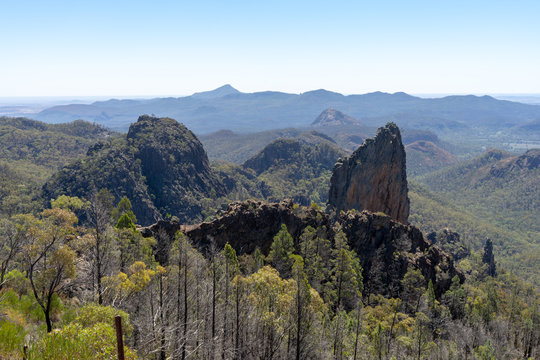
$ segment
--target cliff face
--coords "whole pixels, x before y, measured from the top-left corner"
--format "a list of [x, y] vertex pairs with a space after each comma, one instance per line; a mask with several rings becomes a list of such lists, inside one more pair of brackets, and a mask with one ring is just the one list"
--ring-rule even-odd
[[225, 187], [212, 172], [209, 165], [207, 155], [202, 145], [193, 133], [183, 125], [170, 118], [158, 118], [145, 115], [140, 117], [137, 122], [130, 126], [127, 138], [130, 145], [136, 148], [135, 158], [140, 160], [142, 173], [145, 178], [150, 192], [153, 196], [155, 206], [164, 214], [175, 215], [182, 219], [188, 219], [202, 210], [197, 200], [206, 197], [222, 196], [225, 192]]
[[194, 134], [183, 125], [170, 118], [159, 118], [145, 115], [140, 117], [137, 122], [131, 125], [127, 137], [99, 143], [91, 147], [84, 158], [68, 165], [58, 172], [43, 188], [43, 197], [48, 200], [63, 194], [88, 198], [91, 191], [106, 188], [115, 196], [117, 201], [123, 196], [127, 196], [132, 202], [134, 212], [139, 222], [144, 225], [151, 224], [168, 214], [177, 216], [183, 222], [196, 221], [201, 219], [201, 200], [207, 198], [215, 198], [225, 194], [225, 187], [209, 167], [207, 156], [201, 144]]
[[351, 209], [362, 210], [368, 210], [374, 212], [383, 212], [393, 219], [407, 225], [409, 212], [409, 200], [407, 195], [406, 156], [399, 129], [395, 124], [391, 123], [378, 130], [374, 139], [368, 139], [350, 156], [338, 161], [334, 167], [329, 194], [329, 205], [338, 211]]
[[452, 255], [454, 260], [457, 261], [466, 257], [470, 256], [470, 252], [463, 244], [460, 239], [460, 234], [457, 233], [447, 228], [446, 228], [436, 232], [431, 232], [427, 235], [427, 239], [431, 241], [432, 244], [435, 244], [445, 251]]
[[285, 224], [293, 237], [296, 247], [304, 229], [308, 226], [325, 230], [327, 239], [332, 239], [340, 226], [345, 233], [351, 247], [358, 255], [364, 271], [364, 285], [367, 291], [396, 297], [400, 289], [400, 281], [406, 273], [408, 266], [420, 269], [425, 277], [432, 280], [437, 294], [441, 294], [449, 288], [452, 277], [457, 274], [462, 277], [456, 270], [450, 255], [431, 245], [417, 228], [394, 221], [389, 217], [368, 212], [351, 211], [342, 213], [336, 220], [323, 212], [307, 207], [299, 207], [289, 200], [278, 203], [268, 203], [251, 201], [232, 203], [225, 212], [214, 221], [189, 226], [163, 221], [148, 227], [140, 229], [144, 236], [155, 236], [158, 242], [156, 253], [158, 260], [163, 263], [168, 262], [168, 253], [176, 231], [181, 230], [187, 235], [195, 246], [204, 252], [214, 243], [219, 250], [228, 242], [239, 254], [252, 253], [258, 247], [265, 255], [269, 251], [273, 238], [280, 228], [281, 224]]

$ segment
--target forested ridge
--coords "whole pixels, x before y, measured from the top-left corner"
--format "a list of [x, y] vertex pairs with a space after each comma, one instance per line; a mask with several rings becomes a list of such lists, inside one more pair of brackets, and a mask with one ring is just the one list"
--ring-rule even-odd
[[[532, 359], [540, 357], [540, 295], [537, 287], [524, 279], [537, 282], [536, 251], [530, 240], [534, 229], [527, 234], [498, 223], [496, 208], [491, 218], [469, 207], [457, 195], [460, 189], [478, 189], [480, 177], [465, 177], [467, 163], [410, 182], [411, 222], [438, 244], [407, 253], [401, 231], [419, 233], [414, 227], [394, 224], [384, 213], [360, 213], [354, 210], [332, 215], [323, 209], [334, 160], [346, 154], [329, 138], [313, 133], [295, 139], [277, 139], [241, 166], [223, 162], [210, 163], [194, 134], [171, 119], [143, 117], [126, 138], [87, 123], [49, 127], [36, 122], [6, 119], [6, 126], [20, 128], [39, 132], [46, 149], [69, 148], [66, 158], [35, 156], [18, 143], [2, 142], [0, 153], [7, 154], [0, 166], [0, 358], [26, 359], [116, 359], [114, 316], [121, 315], [125, 330], [126, 359]], [[240, 203], [257, 225], [244, 228], [242, 221], [230, 221], [241, 234], [258, 231], [268, 199], [276, 201], [286, 197], [293, 198], [283, 220], [269, 214], [274, 229], [263, 246], [256, 245], [248, 251], [233, 241], [201, 243], [189, 232], [222, 229], [229, 212], [221, 206], [235, 200], [258, 199]], [[164, 201], [185, 197], [184, 205], [196, 206], [197, 216], [171, 233], [165, 227], [151, 234], [140, 225], [141, 197], [165, 225], [185, 223], [174, 206]], [[385, 238], [374, 234], [373, 242], [384, 244], [369, 263], [352, 230], [360, 219], [370, 219], [364, 226], [375, 234], [393, 234]], [[514, 158], [511, 154], [491, 152], [483, 165]], [[433, 187], [440, 174], [457, 179], [444, 190]], [[508, 176], [508, 162], [481, 172]], [[382, 274], [394, 272], [393, 266], [403, 269], [402, 277], [389, 281]], [[308, 227], [294, 228], [293, 215], [310, 222]], [[148, 164], [157, 164], [153, 172], [164, 176], [152, 179], [144, 169]], [[449, 260], [456, 269], [455, 277], [443, 278]], [[515, 184], [532, 184], [524, 171]], [[486, 186], [508, 186], [504, 180], [494, 184], [485, 176]], [[165, 258], [163, 243], [169, 244]]]

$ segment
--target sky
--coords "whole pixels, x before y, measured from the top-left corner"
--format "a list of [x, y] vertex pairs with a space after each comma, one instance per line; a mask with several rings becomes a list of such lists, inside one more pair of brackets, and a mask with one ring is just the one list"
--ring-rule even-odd
[[110, 0], [104, 1], [0, 0], [0, 97], [35, 96], [181, 96], [230, 84], [242, 92], [273, 90], [296, 93], [322, 88], [347, 94], [358, 94], [375, 91], [418, 93], [493, 94], [540, 93], [540, 1], [519, 0], [387, 1], [297, 1], [293, 0], [241, 1], [136, 1]]

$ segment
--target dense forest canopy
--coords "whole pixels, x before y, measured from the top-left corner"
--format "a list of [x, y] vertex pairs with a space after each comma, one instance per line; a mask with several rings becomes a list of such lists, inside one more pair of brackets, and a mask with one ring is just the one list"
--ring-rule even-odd
[[[337, 129], [328, 132], [288, 130], [275, 138], [275, 133], [260, 135], [245, 150], [250, 154], [235, 153], [236, 164], [214, 157], [211, 163], [197, 137], [177, 121], [143, 115], [126, 136], [86, 122], [52, 125], [22, 118], [0, 118], [0, 357], [18, 359], [115, 359], [116, 343], [113, 320], [118, 314], [124, 323], [127, 359], [178, 359], [329, 359], [532, 359], [540, 357], [540, 306], [538, 259], [538, 151], [517, 155], [494, 150], [466, 162], [447, 144], [427, 133], [411, 133], [410, 144], [423, 140], [414, 136], [430, 137], [431, 144], [416, 144], [414, 150], [423, 152], [415, 164], [415, 178], [408, 184], [411, 203], [410, 223], [424, 231], [392, 221], [386, 214], [349, 210], [335, 214], [325, 206], [335, 161], [351, 152], [344, 144], [364, 140], [346, 137]], [[230, 238], [217, 239], [219, 232], [229, 232]], [[292, 198], [284, 205], [267, 203]], [[252, 239], [256, 239], [247, 246], [238, 240]], [[155, 227], [140, 227], [159, 220]]]

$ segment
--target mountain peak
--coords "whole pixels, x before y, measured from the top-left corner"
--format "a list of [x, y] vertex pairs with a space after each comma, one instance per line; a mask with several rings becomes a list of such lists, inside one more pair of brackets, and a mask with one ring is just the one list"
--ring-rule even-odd
[[408, 188], [406, 173], [406, 156], [399, 129], [394, 123], [389, 123], [384, 127], [379, 128], [375, 137], [367, 140], [354, 152], [349, 156], [336, 161], [331, 179], [328, 204], [338, 211], [344, 210], [355, 209], [359, 211], [364, 210], [375, 212], [383, 212], [395, 220], [407, 225], [410, 205], [408, 197]]
[[193, 94], [191, 97], [204, 99], [217, 98], [233, 94], [237, 94], [240, 93], [240, 92], [229, 84], [226, 84], [213, 90], [202, 92], [198, 92]]
[[313, 126], [325, 126], [346, 125], [360, 125], [359, 121], [345, 114], [340, 111], [333, 108], [328, 108], [321, 113], [311, 124]]

